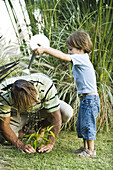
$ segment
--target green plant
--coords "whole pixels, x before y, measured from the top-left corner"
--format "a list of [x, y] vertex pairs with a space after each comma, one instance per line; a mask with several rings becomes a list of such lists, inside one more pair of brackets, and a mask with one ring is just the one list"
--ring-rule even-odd
[[[28, 138], [27, 142], [25, 143], [28, 144], [28, 143], [32, 145], [30, 146], [33, 146], [34, 149], [38, 149], [36, 148], [39, 147], [41, 148], [42, 145], [46, 145], [51, 142], [50, 141], [48, 138], [49, 135], [50, 137], [50, 135], [54, 137], [55, 139], [55, 136], [53, 132], [51, 130], [54, 126], [49, 127], [49, 126], [45, 129], [38, 128], [40, 129], [35, 133], [29, 134], [30, 135], [25, 135], [24, 138]], [[43, 136], [40, 135], [43, 133]]]

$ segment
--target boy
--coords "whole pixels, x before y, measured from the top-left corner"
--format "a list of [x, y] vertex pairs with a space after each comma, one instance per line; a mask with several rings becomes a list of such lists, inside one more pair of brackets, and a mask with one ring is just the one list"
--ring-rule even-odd
[[96, 151], [94, 148], [94, 141], [96, 138], [96, 119], [99, 113], [100, 106], [100, 102], [99, 97], [97, 91], [96, 78], [94, 69], [92, 63], [90, 62], [88, 53], [91, 52], [93, 46], [90, 37], [86, 32], [80, 30], [75, 32], [69, 36], [66, 42], [66, 44], [69, 50], [69, 55], [57, 50], [50, 47], [46, 48], [42, 46], [38, 47], [36, 52], [34, 52], [38, 55], [44, 53], [50, 54], [51, 55], [59, 59], [69, 61], [73, 63], [73, 74], [78, 94], [82, 96], [82, 100], [81, 98], [80, 104], [77, 121], [77, 130], [78, 136], [79, 138], [83, 138], [84, 146], [72, 152], [77, 153], [78, 156], [89, 157], [95, 157], [96, 155]]

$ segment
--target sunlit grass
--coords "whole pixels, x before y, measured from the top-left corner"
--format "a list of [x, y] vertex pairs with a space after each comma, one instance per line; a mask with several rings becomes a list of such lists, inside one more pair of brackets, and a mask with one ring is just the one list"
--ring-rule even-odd
[[82, 169], [86, 169], [86, 170], [90, 169], [90, 168], [94, 170], [101, 169], [107, 169], [112, 170], [113, 166], [112, 158], [113, 150], [112, 146], [113, 142], [112, 134], [108, 133], [104, 133], [104, 134], [99, 133], [97, 134], [97, 138], [95, 142], [95, 146], [97, 153], [97, 157], [95, 158], [82, 158], [77, 156], [76, 154], [72, 153], [72, 151], [78, 148], [83, 145], [82, 140], [78, 138], [76, 133], [71, 131], [62, 131], [59, 135], [57, 139], [56, 143], [52, 151], [53, 152], [40, 154], [39, 153], [28, 155], [30, 154], [25, 154], [20, 152], [13, 147], [9, 145], [3, 146], [0, 145], [0, 165], [6, 169], [18, 169], [18, 170], [22, 169], [26, 170], [27, 169], [36, 169], [47, 170], [45, 169], [52, 170], [63, 170]]

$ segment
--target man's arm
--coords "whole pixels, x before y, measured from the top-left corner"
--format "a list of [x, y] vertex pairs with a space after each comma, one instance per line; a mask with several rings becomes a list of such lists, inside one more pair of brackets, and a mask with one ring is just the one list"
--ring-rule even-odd
[[6, 140], [7, 140], [13, 144], [15, 146], [21, 151], [23, 152], [32, 153], [36, 152], [32, 146], [28, 144], [29, 145], [24, 145], [18, 138], [11, 128], [10, 127], [10, 117], [5, 117], [7, 118], [1, 118], [0, 121], [0, 128], [2, 131], [2, 133]]
[[37, 151], [40, 152], [50, 152], [52, 149], [55, 143], [56, 139], [56, 138], [58, 135], [59, 134], [62, 122], [61, 114], [60, 109], [56, 111], [51, 113], [52, 117], [52, 120], [50, 126], [54, 126], [51, 130], [55, 135], [55, 139], [54, 137], [49, 135], [48, 138], [50, 140], [50, 144], [47, 144], [47, 146], [42, 145], [44, 146], [40, 147], [42, 148]]

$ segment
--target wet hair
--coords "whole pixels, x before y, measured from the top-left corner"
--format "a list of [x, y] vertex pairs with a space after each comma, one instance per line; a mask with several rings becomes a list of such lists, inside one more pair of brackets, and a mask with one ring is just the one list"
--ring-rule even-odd
[[20, 111], [24, 111], [22, 112], [29, 110], [33, 109], [32, 108], [33, 101], [34, 102], [36, 102], [36, 97], [37, 93], [35, 88], [33, 84], [33, 83], [30, 82], [25, 80], [20, 79], [20, 80], [15, 81], [12, 87], [11, 92], [12, 99], [14, 107], [20, 112]]
[[66, 44], [69, 48], [72, 47], [76, 48], [80, 50], [82, 50], [86, 53], [88, 53], [92, 51], [93, 45], [89, 35], [85, 32], [80, 30], [77, 31], [70, 35], [67, 39]]

